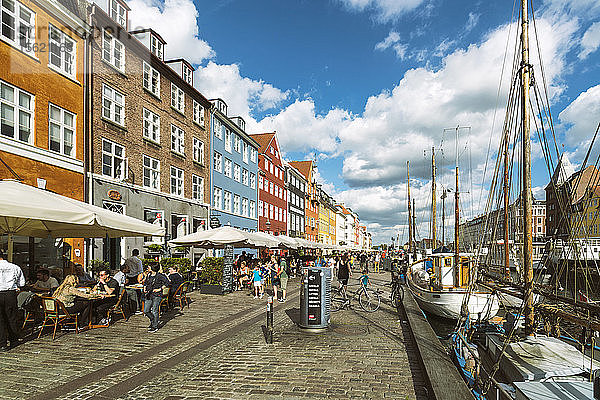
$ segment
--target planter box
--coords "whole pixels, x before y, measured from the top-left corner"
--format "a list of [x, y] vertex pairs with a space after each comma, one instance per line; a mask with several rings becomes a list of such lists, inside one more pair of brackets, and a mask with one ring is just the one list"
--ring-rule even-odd
[[200, 293], [205, 294], [209, 294], [222, 295], [223, 293], [223, 289], [221, 285], [217, 285], [201, 284], [200, 287]]

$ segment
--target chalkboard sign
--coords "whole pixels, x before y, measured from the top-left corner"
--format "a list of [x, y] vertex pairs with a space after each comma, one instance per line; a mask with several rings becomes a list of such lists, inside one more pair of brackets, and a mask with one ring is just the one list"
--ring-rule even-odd
[[233, 273], [234, 253], [234, 249], [232, 245], [225, 245], [224, 250], [224, 256], [223, 279], [222, 288], [223, 286], [223, 292], [233, 292]]
[[214, 229], [220, 227], [221, 225], [218, 217], [213, 217], [215, 216], [211, 217], [210, 216], [210, 220], [209, 224], [212, 229]]
[[308, 274], [308, 282], [307, 286], [308, 298], [308, 325], [321, 325], [321, 272], [317, 270], [309, 269]]

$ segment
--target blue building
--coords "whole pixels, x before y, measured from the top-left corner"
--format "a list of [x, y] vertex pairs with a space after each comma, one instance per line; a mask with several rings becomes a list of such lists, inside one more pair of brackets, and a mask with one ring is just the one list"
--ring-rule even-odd
[[211, 209], [210, 214], [212, 219], [217, 218], [221, 226], [229, 225], [243, 230], [258, 231], [257, 204], [258, 154], [259, 144], [245, 133], [245, 121], [240, 117], [227, 118], [227, 104], [221, 99], [213, 99], [211, 110], [211, 149], [212, 153], [211, 174]]

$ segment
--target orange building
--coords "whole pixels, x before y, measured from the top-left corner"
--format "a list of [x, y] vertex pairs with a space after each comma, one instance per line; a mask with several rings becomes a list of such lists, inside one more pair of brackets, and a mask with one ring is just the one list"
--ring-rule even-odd
[[290, 161], [289, 164], [298, 170], [306, 180], [307, 184], [306, 188], [305, 211], [305, 239], [312, 241], [317, 242], [319, 238], [319, 204], [317, 187], [312, 178], [312, 174], [314, 166], [314, 162], [309, 160], [307, 161]]
[[[84, 88], [86, 81], [84, 64], [86, 40], [90, 28], [85, 22], [85, 6], [74, 1], [60, 0], [3, 0], [0, 9], [2, 16], [2, 28], [0, 32], [0, 104], [2, 118], [0, 124], [0, 178], [21, 180], [27, 184], [40, 187], [79, 200], [84, 200], [84, 165], [86, 146], [84, 100]], [[28, 265], [43, 264], [60, 268], [65, 260], [84, 262], [83, 240], [67, 240], [63, 243], [53, 240], [16, 237], [14, 262], [29, 272]]]

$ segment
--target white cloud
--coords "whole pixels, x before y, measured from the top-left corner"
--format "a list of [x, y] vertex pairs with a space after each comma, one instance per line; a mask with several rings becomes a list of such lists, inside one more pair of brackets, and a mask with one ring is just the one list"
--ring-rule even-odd
[[599, 121], [597, 117], [600, 115], [600, 85], [597, 85], [582, 93], [559, 114], [559, 118], [563, 126], [566, 130], [565, 138], [568, 144], [575, 146], [579, 145], [586, 146], [595, 131]]
[[470, 32], [478, 23], [479, 22], [480, 14], [477, 14], [470, 12], [468, 16], [468, 18], [467, 22], [465, 26], [465, 30], [466, 32]]
[[167, 0], [163, 2], [150, 0], [131, 0], [127, 2], [132, 11], [129, 13], [131, 30], [151, 27], [167, 41], [166, 52], [167, 58], [175, 58], [182, 57], [195, 64], [200, 63], [215, 56], [213, 49], [203, 40], [199, 38], [199, 29], [197, 23], [198, 12], [192, 0]]
[[376, 17], [379, 21], [384, 22], [395, 20], [402, 15], [414, 10], [423, 3], [426, 1], [424, 0], [401, 0], [403, 1], [395, 0], [338, 0], [352, 10], [361, 11], [369, 10], [376, 12]]
[[221, 98], [228, 104], [228, 112], [230, 116], [241, 116], [245, 119], [248, 133], [257, 133], [253, 129], [257, 126], [252, 117], [254, 112], [259, 112], [275, 108], [288, 98], [290, 94], [260, 80], [254, 80], [241, 76], [239, 66], [235, 64], [221, 65], [211, 61], [204, 67], [199, 67], [195, 73], [194, 82], [199, 91], [209, 98]]
[[391, 47], [395, 51], [397, 58], [401, 59], [405, 59], [407, 48], [408, 50], [408, 45], [400, 42], [401, 38], [399, 34], [394, 31], [390, 31], [387, 37], [383, 40], [375, 45], [375, 50], [383, 51]]
[[582, 49], [578, 56], [580, 59], [584, 59], [590, 54], [596, 51], [600, 45], [600, 22], [596, 22], [590, 26], [583, 36], [581, 40], [581, 45]]

